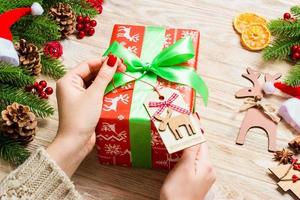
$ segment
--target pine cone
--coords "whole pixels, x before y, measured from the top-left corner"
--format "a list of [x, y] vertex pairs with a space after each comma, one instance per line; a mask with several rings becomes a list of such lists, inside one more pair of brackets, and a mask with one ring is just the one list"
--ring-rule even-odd
[[7, 108], [1, 112], [2, 119], [1, 122], [1, 129], [5, 135], [9, 137], [17, 140], [23, 143], [24, 144], [26, 144], [33, 140], [35, 135], [35, 130], [37, 126], [37, 120], [35, 115], [31, 112], [29, 107], [17, 103], [13, 103], [13, 104], [7, 106]]
[[60, 27], [61, 37], [64, 38], [65, 38], [70, 35], [75, 31], [76, 21], [76, 17], [75, 13], [72, 9], [70, 5], [66, 3], [59, 3], [49, 9], [49, 16], [58, 23]]
[[300, 152], [300, 136], [297, 137], [293, 139], [293, 140], [288, 143], [291, 148], [298, 152]]
[[282, 164], [287, 164], [291, 162], [293, 158], [294, 154], [293, 152], [287, 149], [283, 148], [283, 150], [281, 151], [276, 151], [274, 154], [274, 160], [279, 161], [279, 164], [284, 163]]
[[25, 39], [21, 39], [20, 42], [15, 44], [15, 48], [18, 53], [20, 62], [20, 66], [25, 69], [28, 70], [31, 75], [38, 75], [41, 73], [42, 67], [41, 62], [41, 58], [38, 47], [31, 43], [27, 43], [27, 42]]

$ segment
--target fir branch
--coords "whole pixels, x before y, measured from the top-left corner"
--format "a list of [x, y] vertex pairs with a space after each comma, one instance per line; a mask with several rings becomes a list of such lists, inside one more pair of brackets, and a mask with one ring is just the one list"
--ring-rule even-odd
[[71, 5], [74, 11], [77, 15], [90, 16], [88, 17], [94, 18], [97, 14], [98, 16], [98, 11], [94, 8], [85, 0], [77, 0], [78, 3], [73, 2]]
[[46, 101], [41, 99], [35, 95], [31, 93], [25, 92], [24, 90], [14, 87], [2, 84], [1, 86], [0, 84], [0, 104], [2, 104], [2, 106], [6, 106], [15, 102], [25, 105], [29, 106], [32, 112], [33, 112], [38, 116], [44, 118], [53, 114], [54, 112], [54, 108]]
[[17, 166], [21, 164], [30, 156], [30, 152], [23, 146], [18, 142], [12, 139], [7, 137], [2, 134], [0, 134], [0, 157], [4, 160], [16, 166]]
[[20, 7], [29, 6], [30, 6], [35, 2], [37, 2], [41, 4], [42, 2], [42, 0], [8, 0], [10, 1], [6, 0], [0, 0], [0, 13], [2, 13], [8, 10]]
[[98, 13], [96, 9], [94, 8], [85, 0], [48, 0], [49, 1], [45, 1], [43, 5], [46, 9], [48, 9], [54, 6], [59, 2], [66, 3], [70, 4], [72, 8], [76, 14], [77, 15], [79, 15], [88, 16], [92, 18], [99, 14]]
[[292, 46], [299, 43], [300, 42], [300, 38], [298, 37], [294, 38], [276, 39], [272, 42], [273, 43], [263, 50], [263, 56], [264, 60], [268, 60], [283, 59], [288, 59], [289, 53], [290, 55], [290, 50], [291, 46]]
[[290, 10], [293, 15], [297, 17], [299, 17], [300, 15], [300, 7], [298, 6], [293, 6]]
[[58, 79], [62, 77], [65, 73], [65, 68], [61, 62], [57, 59], [52, 58], [48, 56], [42, 55], [41, 58], [42, 69], [42, 73], [51, 77], [55, 79]]
[[34, 80], [34, 78], [26, 73], [25, 71], [18, 67], [13, 66], [9, 64], [2, 62], [0, 62], [0, 83], [4, 83], [10, 85], [12, 85], [16, 87], [25, 87], [25, 86], [33, 84]]
[[278, 20], [272, 20], [269, 22], [268, 27], [271, 32], [273, 36], [278, 36], [278, 37], [282, 36], [291, 37], [295, 37], [300, 36], [300, 21], [298, 21], [292, 22], [280, 19], [276, 19]]
[[300, 86], [300, 62], [299, 62], [295, 65], [294, 65], [292, 69], [291, 69], [284, 82], [289, 85], [292, 86]]
[[31, 42], [39, 46], [43, 46], [46, 42], [54, 40], [59, 40], [61, 36], [60, 32], [59, 31], [59, 27], [57, 23], [49, 18], [46, 14], [42, 16], [28, 16], [24, 18], [19, 22], [14, 25], [12, 29], [13, 35], [19, 38], [25, 39], [29, 42]]

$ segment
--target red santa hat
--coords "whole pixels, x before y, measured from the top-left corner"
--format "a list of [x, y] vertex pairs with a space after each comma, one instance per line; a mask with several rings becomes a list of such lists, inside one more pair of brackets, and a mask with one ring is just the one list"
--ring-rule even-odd
[[293, 87], [281, 82], [277, 82], [273, 84], [275, 85], [274, 86], [281, 91], [289, 95], [293, 96], [293, 98], [291, 98], [282, 103], [282, 104], [279, 110], [279, 115], [284, 118], [286, 122], [287, 122], [299, 132], [300, 132], [300, 86]]
[[44, 11], [40, 4], [36, 2], [34, 3], [33, 3], [31, 7], [18, 8], [10, 10], [1, 14], [0, 15], [0, 22], [1, 26], [0, 31], [0, 61], [2, 61], [10, 63], [17, 66], [19, 65], [19, 58], [17, 53], [12, 42], [13, 38], [12, 34], [10, 30], [11, 26], [16, 22], [21, 19], [21, 17], [31, 14], [34, 15], [42, 15]]

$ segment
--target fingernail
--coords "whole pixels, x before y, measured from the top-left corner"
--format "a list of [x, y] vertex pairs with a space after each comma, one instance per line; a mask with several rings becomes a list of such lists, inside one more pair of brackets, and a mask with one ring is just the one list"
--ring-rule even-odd
[[108, 56], [107, 65], [111, 67], [115, 67], [114, 66], [117, 60], [117, 57], [111, 54], [109, 55]]

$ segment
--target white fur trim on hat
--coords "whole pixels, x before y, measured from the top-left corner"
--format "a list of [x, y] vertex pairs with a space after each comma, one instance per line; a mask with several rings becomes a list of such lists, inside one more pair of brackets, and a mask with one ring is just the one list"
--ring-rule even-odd
[[44, 11], [44, 10], [40, 4], [36, 2], [34, 2], [31, 7], [31, 14], [34, 15], [42, 15]]
[[266, 94], [271, 94], [275, 93], [276, 89], [273, 82], [269, 81], [267, 81], [263, 86], [263, 90], [265, 93]]
[[279, 115], [283, 117], [285, 121], [291, 125], [293, 127], [300, 133], [300, 100], [296, 98], [291, 98], [283, 103], [280, 108], [279, 111]]
[[0, 38], [0, 61], [6, 62], [16, 66], [19, 66], [19, 58], [17, 53], [12, 42], [12, 41], [2, 38]]

